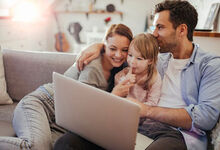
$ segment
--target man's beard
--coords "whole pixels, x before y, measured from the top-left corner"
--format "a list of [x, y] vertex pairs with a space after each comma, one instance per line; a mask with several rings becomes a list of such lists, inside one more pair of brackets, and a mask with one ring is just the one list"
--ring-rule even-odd
[[[174, 50], [177, 45], [176, 43], [167, 43], [165, 44], [164, 44], [160, 46], [159, 47], [159, 52], [162, 53], [172, 52], [173, 50], [173, 48]], [[165, 45], [167, 46], [164, 46]]]
[[159, 52], [161, 53], [165, 53], [169, 51], [163, 48], [159, 47]]

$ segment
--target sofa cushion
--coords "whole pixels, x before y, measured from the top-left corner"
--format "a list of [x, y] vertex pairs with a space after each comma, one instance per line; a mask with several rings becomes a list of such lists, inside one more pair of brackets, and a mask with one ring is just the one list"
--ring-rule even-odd
[[8, 105], [0, 105], [0, 121], [5, 121], [12, 122], [13, 114], [15, 107], [17, 104], [17, 102], [12, 103], [14, 104]]
[[3, 57], [5, 70], [5, 76], [8, 88], [8, 92], [10, 96], [13, 100], [18, 100], [18, 101], [22, 98], [27, 94], [31, 92], [37, 88], [41, 85], [50, 82], [52, 82], [52, 73], [53, 71], [58, 72], [62, 74], [63, 73], [74, 63], [75, 59], [75, 55], [71, 53], [47, 52], [25, 51], [11, 50], [7, 50], [5, 49], [1, 52], [3, 53]]
[[6, 121], [0, 121], [0, 136], [15, 136], [16, 135], [13, 128], [11, 123]]
[[211, 137], [212, 139], [212, 144], [214, 144], [215, 148], [216, 149], [220, 149], [220, 122], [218, 122], [215, 127], [212, 131]]
[[9, 96], [7, 92], [7, 88], [5, 78], [4, 67], [3, 63], [3, 59], [1, 50], [1, 46], [0, 48], [0, 104], [12, 104], [13, 102], [11, 98]]

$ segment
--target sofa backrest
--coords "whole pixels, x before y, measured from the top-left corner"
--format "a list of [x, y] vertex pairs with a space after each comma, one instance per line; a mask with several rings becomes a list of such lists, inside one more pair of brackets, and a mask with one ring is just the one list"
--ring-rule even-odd
[[52, 52], [32, 51], [27, 51], [9, 50], [5, 49], [1, 52], [3, 53], [3, 59], [5, 72], [5, 76], [7, 85], [7, 89], [8, 93], [10, 96], [14, 101], [18, 101], [22, 98], [27, 94], [31, 92], [37, 88], [42, 84], [52, 82], [52, 72], [56, 72], [63, 73], [74, 63], [76, 57], [77, 56], [71, 53]]

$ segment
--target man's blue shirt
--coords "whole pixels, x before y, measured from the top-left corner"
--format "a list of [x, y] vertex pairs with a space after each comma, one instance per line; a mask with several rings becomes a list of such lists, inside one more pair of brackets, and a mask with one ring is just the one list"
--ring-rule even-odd
[[[181, 73], [181, 91], [182, 97], [185, 102], [187, 106], [185, 108], [187, 112], [188, 112], [192, 119], [192, 126], [190, 131], [185, 131], [179, 128], [183, 134], [188, 148], [199, 149], [202, 147], [206, 149], [207, 142], [206, 135], [205, 131], [210, 130], [214, 127], [218, 120], [219, 115], [220, 111], [220, 91], [219, 93], [220, 85], [220, 56], [216, 56], [204, 51], [200, 49], [198, 45], [194, 44], [194, 49], [189, 61], [184, 68]], [[171, 58], [171, 53], [160, 53], [158, 60], [158, 70], [163, 78], [165, 72], [168, 66], [169, 59]], [[189, 134], [200, 141], [199, 143], [195, 141], [196, 142], [190, 141], [186, 138], [184, 133]], [[200, 143], [203, 145], [197, 145]]]

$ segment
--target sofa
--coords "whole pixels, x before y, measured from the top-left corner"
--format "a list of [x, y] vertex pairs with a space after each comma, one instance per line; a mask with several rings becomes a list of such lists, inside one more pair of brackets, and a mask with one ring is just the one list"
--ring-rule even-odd
[[13, 112], [18, 102], [27, 94], [31, 92], [37, 88], [41, 85], [52, 81], [52, 72], [56, 72], [63, 73], [74, 63], [76, 55], [70, 53], [50, 52], [43, 52], [23, 51], [3, 49], [2, 51], [4, 68], [5, 72], [5, 78], [7, 87], [7, 91], [9, 95], [13, 101], [13, 104], [5, 105], [0, 105], [0, 136], [15, 136], [15, 133], [12, 127]]
[[[5, 72], [5, 76], [7, 87], [7, 91], [9, 95], [13, 100], [13, 104], [7, 105], [0, 105], [0, 136], [16, 136], [14, 131], [12, 127], [12, 123], [13, 113], [14, 109], [17, 104], [25, 95], [34, 90], [41, 85], [52, 81], [52, 72], [64, 73], [66, 69], [70, 67], [75, 61], [76, 55], [71, 53], [51, 52], [45, 52], [39, 51], [35, 52], [31, 51], [22, 51], [3, 49], [2, 52], [3, 56], [3, 60]], [[214, 150], [220, 149], [220, 125], [218, 124], [214, 129], [209, 137], [209, 144], [208, 149], [216, 149]], [[213, 138], [214, 144], [211, 144], [211, 138]]]

